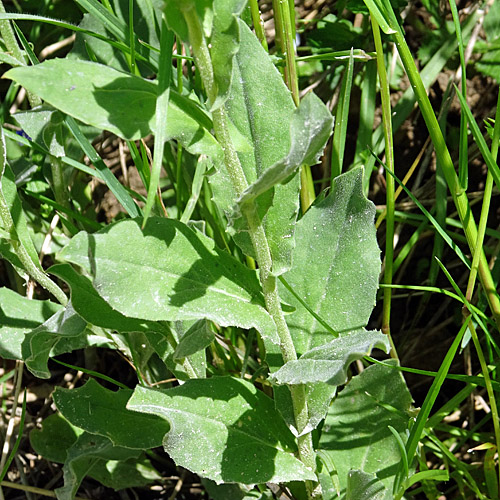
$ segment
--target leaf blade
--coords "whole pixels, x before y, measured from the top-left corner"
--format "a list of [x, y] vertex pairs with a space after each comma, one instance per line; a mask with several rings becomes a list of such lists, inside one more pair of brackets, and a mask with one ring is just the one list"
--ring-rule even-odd
[[293, 456], [295, 445], [292, 435], [281, 420], [274, 407], [273, 401], [245, 380], [226, 377], [214, 377], [210, 379], [189, 380], [181, 386], [163, 391], [137, 387], [128, 404], [128, 408], [161, 416], [170, 422], [172, 430], [165, 436], [164, 447], [176, 463], [216, 482], [237, 482], [245, 484], [254, 484], [268, 481], [277, 482], [295, 480], [314, 479], [314, 474]]

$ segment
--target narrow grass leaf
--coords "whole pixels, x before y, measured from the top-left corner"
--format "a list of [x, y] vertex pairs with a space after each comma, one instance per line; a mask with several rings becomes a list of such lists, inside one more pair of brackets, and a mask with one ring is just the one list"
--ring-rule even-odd
[[[17, 20], [24, 21], [41, 22], [73, 31], [77, 33], [81, 33], [105, 42], [107, 44], [123, 52], [127, 53], [130, 50], [126, 43], [117, 42], [109, 37], [88, 29], [82, 28], [66, 21], [43, 16], [21, 13], [0, 13], [0, 20]], [[147, 61], [147, 59], [140, 55], [140, 60]], [[19, 62], [16, 64], [9, 64], [12, 66], [18, 66]]]
[[201, 156], [198, 160], [192, 182], [191, 190], [191, 194], [180, 219], [180, 221], [186, 224], [189, 222], [196, 206], [203, 184], [207, 172], [213, 164], [210, 159], [205, 156]]
[[[468, 152], [467, 121], [463, 113], [460, 117], [459, 159], [459, 178], [460, 186], [463, 191], [466, 191], [468, 187]], [[462, 95], [466, 100], [467, 92], [467, 78], [466, 74], [467, 69], [464, 52], [464, 44], [460, 26], [460, 21], [457, 6], [454, 0], [449, 0], [450, 9], [452, 14], [454, 24], [458, 47], [461, 71], [461, 91]]]
[[376, 97], [377, 71], [377, 67], [375, 59], [366, 63], [364, 76], [361, 85], [361, 97], [359, 115], [359, 125], [356, 137], [356, 144], [355, 157], [353, 163], [355, 165], [363, 163], [368, 158], [369, 154], [368, 147], [371, 147], [373, 143], [372, 141], [375, 111]]
[[[412, 463], [416, 451], [424, 430], [426, 423], [436, 399], [441, 389], [441, 387], [446, 377], [457, 350], [459, 347], [463, 336], [467, 328], [467, 322], [465, 322], [458, 333], [448, 351], [428, 392], [420, 410], [416, 420], [411, 429], [406, 445], [407, 460], [408, 464]], [[401, 471], [395, 486], [399, 486], [404, 479], [403, 471]]]
[[391, 26], [391, 22], [388, 14], [381, 4], [381, 2], [376, 0], [363, 0], [371, 14], [375, 18], [378, 24], [384, 33], [388, 35], [395, 33], [397, 31]]
[[342, 173], [343, 160], [346, 141], [350, 99], [352, 84], [354, 64], [353, 53], [353, 49], [351, 49], [350, 57], [345, 70], [340, 92], [335, 119], [336, 124], [332, 142], [331, 169], [331, 179], [333, 179]]
[[406, 488], [409, 488], [415, 484], [424, 481], [428, 481], [445, 482], [449, 481], [449, 472], [446, 470], [438, 470], [434, 469], [432, 470], [427, 470], [421, 471], [409, 477], [406, 483]]
[[105, 164], [91, 143], [83, 133], [75, 120], [71, 116], [67, 116], [65, 122], [73, 135], [89, 159], [100, 173], [107, 186], [131, 217], [138, 217], [141, 213], [140, 209], [123, 186]]
[[118, 39], [127, 42], [128, 30], [127, 24], [122, 20], [118, 18], [101, 4], [101, 3], [96, 0], [75, 0], [77, 4], [81, 6], [85, 10], [101, 21], [112, 34]]
[[280, 417], [272, 400], [245, 380], [228, 377], [215, 377], [208, 379], [189, 380], [181, 386], [161, 391], [143, 387], [137, 387], [127, 406], [131, 410], [158, 415], [170, 422], [170, 430], [165, 436], [163, 445], [176, 464], [217, 483], [232, 482], [247, 484], [274, 482], [302, 481], [308, 479], [315, 479], [314, 473], [306, 468], [294, 455], [296, 445], [293, 436]]
[[468, 106], [465, 100], [459, 91], [457, 89], [457, 95], [460, 101], [462, 111], [466, 116], [472, 132], [475, 141], [486, 163], [489, 172], [492, 176], [498, 189], [500, 189], [500, 170], [488, 147], [484, 138], [480, 131], [479, 127]]
[[406, 193], [423, 213], [443, 239], [457, 255], [462, 261], [469, 270], [470, 268], [470, 262], [460, 249], [454, 242], [439, 223], [437, 221], [430, 213], [418, 200], [404, 184], [400, 180], [394, 173], [390, 171], [387, 167], [381, 160], [377, 158], [387, 173], [394, 177]]
[[170, 83], [172, 71], [172, 53], [174, 41], [174, 33], [168, 29], [163, 19], [162, 22], [160, 48], [161, 52], [157, 91], [156, 108], [155, 112], [156, 124], [156, 129], [153, 159], [153, 163], [148, 190], [146, 205], [144, 209], [143, 217], [145, 221], [149, 217], [157, 192], [163, 159], [164, 147], [167, 137], [168, 110], [170, 97]]

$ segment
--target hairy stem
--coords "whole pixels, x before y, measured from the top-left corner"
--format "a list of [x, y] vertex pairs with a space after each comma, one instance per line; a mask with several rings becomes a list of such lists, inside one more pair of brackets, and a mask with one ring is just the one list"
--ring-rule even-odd
[[36, 265], [31, 258], [28, 252], [19, 239], [16, 230], [15, 224], [12, 218], [7, 201], [4, 196], [2, 185], [2, 178], [5, 168], [6, 161], [3, 130], [2, 129], [0, 141], [0, 220], [2, 227], [11, 237], [10, 241], [17, 256], [22, 264], [24, 269], [30, 277], [53, 295], [62, 305], [66, 305], [68, 301], [67, 297], [57, 284], [50, 279], [41, 268]]
[[[19, 46], [12, 26], [9, 20], [0, 20], [0, 32], [7, 49], [11, 54], [22, 66], [26, 65], [26, 60]], [[27, 92], [28, 99], [30, 103], [31, 107], [35, 107], [42, 104], [42, 102], [40, 98], [30, 92]], [[0, 13], [6, 13], [2, 0], [0, 0]]]
[[[280, 341], [280, 347], [284, 362], [296, 360], [297, 356], [291, 335], [284, 317], [279, 296], [276, 277], [272, 273], [272, 259], [267, 238], [261, 221], [258, 215], [255, 203], [253, 201], [242, 207], [242, 213], [248, 223], [250, 235], [259, 266], [260, 279], [267, 310], [273, 319], [276, 326]], [[210, 54], [199, 20], [193, 6], [184, 11], [197, 68], [207, 93], [209, 104], [214, 103], [217, 96], [217, 91]], [[216, 137], [221, 145], [224, 152], [224, 162], [232, 183], [235, 193], [239, 197], [248, 186], [248, 183], [238, 156], [233, 144], [224, 107], [220, 107], [213, 111], [213, 124]], [[304, 385], [290, 386], [297, 430], [301, 433], [305, 429], [308, 419], [308, 410], [305, 389]], [[299, 438], [299, 456], [303, 463], [308, 467], [315, 471], [315, 457], [310, 433]], [[313, 497], [314, 485], [308, 485], [309, 496]]]

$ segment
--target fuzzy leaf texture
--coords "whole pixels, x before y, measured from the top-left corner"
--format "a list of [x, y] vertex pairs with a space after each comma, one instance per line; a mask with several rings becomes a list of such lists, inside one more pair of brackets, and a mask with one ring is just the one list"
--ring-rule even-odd
[[362, 189], [363, 169], [355, 169], [335, 178], [330, 194], [322, 201], [312, 207], [296, 225], [296, 246], [293, 256], [293, 266], [284, 276], [291, 289], [308, 307], [316, 317], [286, 288], [282, 287], [280, 293], [283, 300], [297, 309], [286, 318], [299, 355], [333, 340], [333, 335], [318, 318], [341, 337], [366, 326], [375, 304], [380, 268], [380, 252], [377, 242], [374, 224], [375, 206], [364, 195]]
[[[4, 77], [12, 79], [56, 108], [85, 123], [113, 133], [124, 139], [136, 140], [155, 131], [155, 109], [157, 94], [157, 83], [93, 62], [61, 59], [52, 59], [34, 66], [25, 66], [12, 69], [5, 73]], [[171, 90], [166, 128], [167, 140], [175, 138], [192, 154], [206, 154], [213, 157], [219, 157], [221, 153], [220, 147], [215, 139], [208, 131], [211, 127], [210, 119], [195, 102]]]
[[[270, 168], [294, 154], [296, 142], [303, 142], [306, 117], [304, 111], [310, 103], [314, 103], [320, 122], [327, 113], [330, 125], [324, 127], [331, 129], [331, 117], [325, 106], [315, 97], [309, 97], [300, 112], [296, 112], [290, 93], [268, 54], [246, 24], [239, 20], [240, 45], [234, 61], [232, 86], [225, 107], [231, 124], [246, 140], [250, 147], [248, 151], [239, 149], [238, 155], [248, 183], [252, 185]], [[294, 242], [293, 236], [299, 205], [298, 195], [300, 186], [298, 177], [289, 178], [294, 172], [293, 167], [278, 181], [289, 180], [284, 186], [268, 183], [254, 196], [259, 214], [265, 228], [273, 261], [273, 271], [277, 276], [289, 269]], [[225, 167], [221, 166], [217, 174], [210, 178], [216, 203], [225, 213], [232, 225], [231, 230], [237, 243], [245, 254], [255, 257], [246, 222], [240, 213], [240, 208]], [[314, 156], [320, 152], [322, 146], [318, 144]], [[289, 129], [291, 122], [295, 123], [293, 130]], [[324, 137], [318, 132], [319, 142]]]
[[370, 354], [373, 348], [380, 348], [388, 352], [390, 348], [388, 337], [377, 331], [368, 331], [361, 329], [337, 338], [326, 344], [317, 347], [306, 352], [297, 360], [288, 362], [270, 377], [278, 384], [311, 384], [322, 382], [336, 386], [346, 384], [348, 375], [347, 370], [352, 362]]
[[303, 164], [312, 165], [316, 164], [332, 132], [333, 118], [326, 106], [314, 93], [308, 93], [300, 103], [298, 108], [294, 112], [291, 118], [290, 129], [290, 149], [287, 155], [262, 173], [259, 178], [248, 187], [238, 201], [239, 204], [247, 203], [277, 184], [286, 181]]
[[[293, 267], [283, 276], [294, 293], [284, 286], [280, 286], [280, 295], [283, 301], [295, 307], [295, 311], [287, 315], [286, 319], [299, 357], [316, 348], [327, 345], [333, 341], [341, 343], [344, 338], [366, 326], [374, 306], [380, 270], [380, 256], [374, 224], [375, 207], [364, 195], [362, 190], [363, 170], [358, 168], [341, 175], [335, 179], [329, 194], [325, 199], [312, 206], [298, 222], [295, 232], [296, 246], [293, 255]], [[316, 380], [306, 386], [310, 413], [309, 430], [316, 427], [324, 417], [336, 388]], [[278, 387], [276, 391], [278, 407], [283, 408], [283, 415], [289, 426], [293, 428], [294, 420], [289, 399], [289, 391]], [[273, 373], [282, 367], [281, 353], [275, 346], [267, 344], [267, 359]], [[345, 361], [356, 358], [355, 352], [366, 352], [354, 344], [352, 353], [344, 352]], [[335, 365], [341, 372], [348, 366], [343, 363], [338, 364], [330, 360], [326, 362], [330, 369]], [[299, 363], [321, 365], [320, 361], [303, 360]], [[325, 381], [329, 379], [329, 374], [321, 374]], [[358, 340], [363, 344], [361, 332]], [[339, 341], [334, 341], [337, 333]]]
[[[106, 486], [117, 490], [125, 488], [143, 486], [161, 478], [148, 461], [136, 451], [131, 451], [110, 447], [110, 442], [104, 438], [86, 433], [80, 429], [73, 426], [62, 417], [59, 413], [55, 413], [43, 420], [41, 429], [34, 429], [30, 434], [30, 443], [34, 450], [48, 460], [64, 464], [65, 484], [63, 488], [56, 490], [58, 499], [72, 498], [83, 478], [88, 475]], [[116, 452], [114, 459], [110, 459], [111, 449]], [[86, 451], [82, 445], [83, 443], [87, 446]]]
[[265, 307], [257, 274], [223, 251], [217, 249], [211, 239], [175, 219], [149, 218], [143, 230], [138, 220], [125, 220], [109, 226], [95, 234], [79, 233], [62, 251], [62, 258], [84, 268], [93, 279], [93, 287], [112, 308], [128, 317], [151, 321], [167, 321], [209, 319], [223, 326], [238, 326], [244, 328], [256, 328], [272, 342], [278, 342], [275, 326]]
[[133, 449], [150, 449], [161, 445], [164, 434], [169, 431], [169, 424], [164, 420], [154, 415], [140, 414], [127, 409], [126, 405], [131, 396], [133, 391], [128, 389], [120, 389], [116, 392], [106, 389], [93, 379], [89, 379], [84, 386], [72, 390], [57, 388], [53, 395], [54, 403], [59, 411], [69, 423], [90, 433], [106, 437], [116, 446]]
[[[360, 375], [353, 377], [347, 386], [340, 392], [330, 408], [324, 424], [318, 448], [322, 450], [329, 456], [336, 468], [341, 489], [341, 499], [382, 498], [390, 500], [386, 493], [391, 491], [401, 458], [396, 439], [387, 426], [392, 426], [400, 435], [403, 441], [407, 439], [407, 430], [410, 418], [409, 412], [412, 399], [405, 382], [400, 373], [390, 366], [374, 365], [364, 370]], [[370, 479], [364, 476], [350, 477], [353, 471], [360, 471], [374, 476]], [[351, 492], [355, 491], [357, 496], [345, 496], [350, 487]], [[369, 495], [375, 495], [375, 491], [383, 492], [382, 497]]]
[[159, 390], [137, 386], [127, 406], [129, 409], [160, 416], [168, 421], [171, 427], [164, 439], [164, 448], [178, 466], [182, 466], [199, 475], [219, 483], [232, 482], [251, 484], [270, 482], [302, 481], [316, 478], [294, 455], [296, 446], [293, 436], [277, 413], [272, 400], [246, 380], [227, 377], [215, 377], [208, 379], [193, 379], [173, 389]]
[[0, 357], [7, 359], [22, 359], [22, 344], [26, 334], [43, 323], [58, 311], [62, 309], [60, 305], [49, 301], [31, 300], [7, 288], [2, 287], [0, 290]]
[[22, 343], [22, 358], [25, 362], [28, 369], [36, 376], [40, 378], [50, 378], [51, 375], [47, 365], [49, 357], [87, 347], [92, 345], [109, 346], [110, 342], [108, 338], [97, 335], [87, 328], [87, 324], [74, 310], [70, 302], [65, 308], [58, 311], [40, 326], [31, 331], [26, 333]]

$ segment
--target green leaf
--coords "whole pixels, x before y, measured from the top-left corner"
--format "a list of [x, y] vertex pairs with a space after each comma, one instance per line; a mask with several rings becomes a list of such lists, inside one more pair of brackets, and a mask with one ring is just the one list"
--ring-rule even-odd
[[28, 111], [23, 111], [15, 114], [14, 117], [26, 134], [35, 142], [39, 144], [44, 145], [51, 154], [58, 157], [65, 156], [63, 132], [62, 127], [63, 115], [57, 110], [44, 106], [40, 106]]
[[[245, 24], [240, 21], [240, 48], [235, 58], [233, 80], [229, 97], [225, 104], [228, 116], [235, 128], [251, 147], [250, 151], [239, 151], [238, 155], [248, 183], [252, 185], [263, 172], [286, 156], [290, 149], [289, 125], [293, 115], [295, 107], [290, 94], [274, 64], [255, 36]], [[273, 272], [280, 274], [290, 267], [292, 250], [294, 245], [293, 233], [299, 205], [299, 179], [295, 178], [283, 186], [277, 186], [257, 199], [259, 213], [265, 227], [273, 260]], [[215, 202], [230, 220], [234, 218], [232, 231], [237, 243], [247, 255], [255, 257], [247, 226], [240, 214], [233, 212], [237, 199], [225, 167], [221, 165], [217, 173], [208, 178], [213, 190]]]
[[113, 309], [129, 317], [153, 321], [193, 320], [207, 318], [223, 326], [255, 327], [272, 342], [278, 342], [275, 325], [265, 309], [257, 274], [223, 251], [217, 249], [211, 239], [172, 219], [149, 218], [142, 231], [139, 221], [129, 220], [119, 222], [91, 235], [82, 232], [75, 236], [62, 252], [61, 257], [80, 266], [93, 276], [93, 285], [99, 294]]
[[164, 448], [177, 464], [218, 483], [235, 482], [246, 484], [273, 482], [302, 481], [316, 477], [294, 456], [296, 445], [293, 437], [275, 409], [273, 401], [247, 381], [228, 377], [216, 377], [208, 379], [193, 379], [178, 387], [162, 391], [138, 386], [127, 406], [131, 409], [161, 416], [170, 422], [171, 429], [164, 439]]
[[57, 387], [53, 395], [54, 403], [61, 414], [73, 425], [90, 433], [106, 437], [116, 446], [133, 449], [150, 449], [161, 445], [163, 437], [169, 429], [169, 425], [165, 420], [152, 415], [140, 414], [127, 409], [126, 405], [132, 394], [133, 390], [121, 389], [115, 392], [106, 389], [93, 379], [89, 379], [84, 386], [70, 390]]
[[489, 5], [489, 9], [484, 19], [484, 23], [483, 25], [488, 41], [492, 41], [500, 37], [500, 6], [497, 2], [493, 2], [493, 3]]
[[[380, 253], [377, 243], [374, 224], [375, 207], [362, 193], [363, 171], [356, 169], [339, 176], [333, 181], [331, 193], [321, 202], [311, 207], [297, 224], [295, 233], [296, 245], [293, 255], [293, 267], [283, 276], [288, 286], [281, 283], [280, 296], [284, 302], [294, 307], [295, 311], [287, 315], [286, 319], [299, 357], [308, 351], [333, 341], [338, 333], [341, 339], [350, 332], [361, 329], [367, 324], [375, 303], [380, 267]], [[335, 390], [320, 381], [306, 387], [308, 403], [310, 410], [307, 431], [315, 428], [324, 417]], [[277, 405], [289, 426], [295, 426], [290, 406], [288, 389], [277, 387], [275, 393]], [[273, 373], [283, 365], [281, 354], [275, 346], [267, 344], [266, 360]], [[300, 362], [310, 364], [311, 360]]]
[[346, 500], [391, 500], [393, 497], [390, 491], [387, 490], [375, 474], [370, 474], [357, 470], [351, 470], [348, 474]]
[[58, 311], [41, 325], [25, 335], [22, 345], [22, 356], [28, 369], [36, 376], [40, 378], [50, 378], [50, 372], [47, 365], [49, 357], [79, 349], [92, 345], [109, 345], [109, 339], [95, 335], [87, 329], [87, 324], [74, 310], [70, 302], [66, 308]]
[[[155, 131], [155, 109], [157, 94], [157, 83], [92, 62], [61, 59], [52, 59], [34, 66], [14, 68], [3, 75], [15, 81], [56, 108], [85, 123], [111, 132], [124, 139], [136, 140]], [[193, 101], [172, 91], [169, 102], [167, 130], [167, 140], [175, 138], [192, 154], [206, 154], [216, 158], [221, 154], [220, 147], [213, 136], [208, 132], [210, 120]]]
[[318, 447], [330, 457], [337, 471], [342, 493], [346, 491], [350, 471], [357, 470], [367, 474], [374, 474], [386, 489], [391, 492], [395, 476], [401, 457], [397, 441], [387, 426], [392, 426], [406, 442], [406, 431], [410, 419], [409, 412], [412, 399], [403, 378], [390, 367], [381, 365], [372, 365], [363, 371], [360, 375], [353, 377], [345, 389], [340, 392], [330, 408], [324, 424]]
[[42, 423], [41, 429], [34, 428], [29, 435], [31, 445], [36, 453], [53, 462], [64, 463], [67, 454], [67, 450], [75, 443], [79, 435], [83, 434], [83, 430], [74, 427], [58, 413], [54, 413], [45, 418]]
[[[128, 71], [129, 67], [123, 50], [118, 50], [116, 46], [94, 37], [86, 33], [77, 32], [74, 44], [68, 58], [84, 60], [89, 60], [88, 51], [101, 63], [119, 70]], [[159, 42], [155, 27], [155, 14], [160, 18], [162, 3], [157, 0], [134, 0], [133, 24], [134, 32], [138, 39], [146, 45], [158, 48]], [[115, 0], [111, 2], [115, 16], [121, 24], [121, 39], [128, 44], [131, 42], [127, 39], [127, 30], [129, 23], [129, 0]], [[111, 31], [105, 27], [105, 22], [93, 13], [84, 15], [79, 27], [101, 35], [109, 36]], [[148, 76], [151, 72], [151, 68], [147, 68], [140, 60], [137, 61], [141, 74]], [[134, 49], [142, 52], [143, 47], [135, 42]], [[149, 50], [151, 55], [156, 53]]]
[[[164, 334], [149, 332], [147, 336], [148, 341], [168, 369], [178, 380], [185, 381], [193, 377], [192, 373], [188, 373], [184, 364], [175, 356], [175, 349]], [[190, 366], [194, 372], [197, 378], [205, 378], [207, 367], [206, 354], [204, 350], [200, 350], [187, 357]], [[183, 337], [195, 322], [191, 321], [177, 321], [173, 323], [172, 334], [175, 338], [177, 342], [181, 342]]]
[[58, 264], [50, 267], [50, 273], [64, 280], [69, 286], [71, 290], [71, 302], [74, 309], [80, 316], [93, 325], [119, 332], [140, 332], [163, 331], [163, 328], [159, 324], [125, 316], [111, 307], [97, 292], [93, 287], [91, 279], [83, 275], [77, 273], [73, 267], [68, 264]]
[[290, 149], [287, 155], [262, 173], [259, 178], [248, 187], [237, 202], [241, 204], [252, 200], [272, 187], [287, 180], [302, 164], [313, 165], [317, 163], [331, 133], [333, 124], [333, 118], [325, 104], [313, 93], [308, 93], [294, 112], [291, 118], [290, 127]]
[[213, 32], [210, 40], [211, 50], [211, 57], [214, 70], [214, 80], [217, 87], [217, 97], [215, 103], [212, 103], [212, 109], [216, 109], [223, 105], [229, 95], [233, 74], [233, 60], [239, 48], [240, 29], [239, 28], [238, 17], [242, 12], [246, 4], [246, 0], [213, 0]]
[[[88, 434], [82, 430], [73, 426], [62, 417], [59, 413], [55, 413], [43, 420], [41, 429], [34, 429], [30, 434], [30, 442], [34, 450], [48, 460], [60, 463], [65, 463], [69, 452], [70, 459], [65, 466], [65, 480], [69, 481], [62, 493], [67, 495], [66, 491], [78, 485], [85, 475], [92, 477], [106, 486], [116, 489], [138, 486], [142, 486], [159, 479], [159, 476], [144, 457], [137, 457], [137, 452], [121, 451], [120, 455], [114, 455], [118, 458], [123, 458], [130, 454], [134, 456], [126, 460], [109, 460], [110, 449], [116, 452], [117, 448], [109, 448], [109, 440]], [[75, 452], [75, 448], [82, 447], [82, 442], [88, 445], [95, 458], [80, 456]], [[107, 448], [98, 450], [98, 442], [101, 438]], [[79, 445], [75, 444], [81, 435], [83, 440]], [[98, 458], [102, 450], [106, 458]]]
[[286, 384], [290, 385], [323, 382], [336, 386], [346, 384], [348, 375], [347, 370], [352, 362], [370, 354], [373, 348], [380, 348], [388, 352], [390, 348], [388, 337], [380, 332], [376, 331], [366, 331], [364, 328], [337, 338], [326, 344], [321, 345], [306, 352], [297, 360], [288, 362], [276, 372], [272, 374], [271, 379], [278, 384]]
[[389, 3], [389, 10], [387, 9], [387, 5], [384, 5], [384, 0], [363, 0], [369, 10], [371, 16], [373, 16], [379, 25], [381, 29], [384, 33], [389, 35], [395, 33], [396, 33], [395, 27], [393, 24], [394, 12], [393, 14], [392, 8]]
[[21, 347], [26, 334], [47, 320], [54, 314], [61, 309], [60, 305], [50, 301], [30, 300], [9, 289], [2, 287], [0, 290], [0, 357], [7, 359], [22, 359], [22, 352]]
[[206, 36], [210, 36], [212, 29], [213, 15], [212, 8], [213, 0], [165, 0], [165, 10], [167, 23], [170, 29], [176, 33], [184, 42], [189, 43], [189, 35], [187, 25], [182, 11], [195, 8]]
[[207, 479], [202, 479], [202, 483], [211, 500], [272, 500], [273, 496], [271, 490], [266, 490], [262, 492], [253, 487], [240, 484], [220, 484], [218, 485], [214, 482]]
[[[138, 450], [132, 450], [114, 447], [108, 439], [101, 436], [94, 435], [84, 432], [68, 450], [66, 459], [63, 466], [64, 478], [64, 486], [56, 489], [56, 493], [58, 500], [73, 500], [80, 485], [85, 476], [89, 475], [98, 474], [101, 479], [109, 474], [102, 474], [103, 470], [106, 471], [106, 465], [111, 461], [131, 459], [136, 460], [140, 453]], [[121, 487], [131, 486], [130, 481]]]
[[[283, 276], [300, 300], [283, 286], [280, 293], [283, 300], [297, 309], [286, 317], [299, 355], [333, 340], [332, 330], [339, 334], [363, 328], [367, 323], [374, 307], [380, 269], [380, 256], [374, 224], [375, 207], [362, 193], [363, 169], [354, 169], [336, 178], [330, 194], [322, 201], [312, 207], [296, 225], [296, 246], [293, 256], [293, 267]], [[325, 322], [330, 328], [325, 328]]]
[[[36, 267], [40, 270], [42, 269], [40, 264], [38, 255], [33, 244], [25, 215], [23, 210], [21, 201], [17, 193], [17, 189], [15, 181], [15, 175], [6, 160], [3, 164], [3, 172], [0, 172], [0, 189], [7, 205], [15, 227], [15, 234], [9, 234], [9, 240], [18, 240], [24, 248]], [[2, 130], [2, 141], [4, 140]]]
[[174, 359], [179, 359], [184, 358], [204, 349], [211, 344], [215, 337], [215, 333], [213, 331], [209, 322], [205, 320], [200, 320], [193, 324], [180, 340], [174, 354]]

